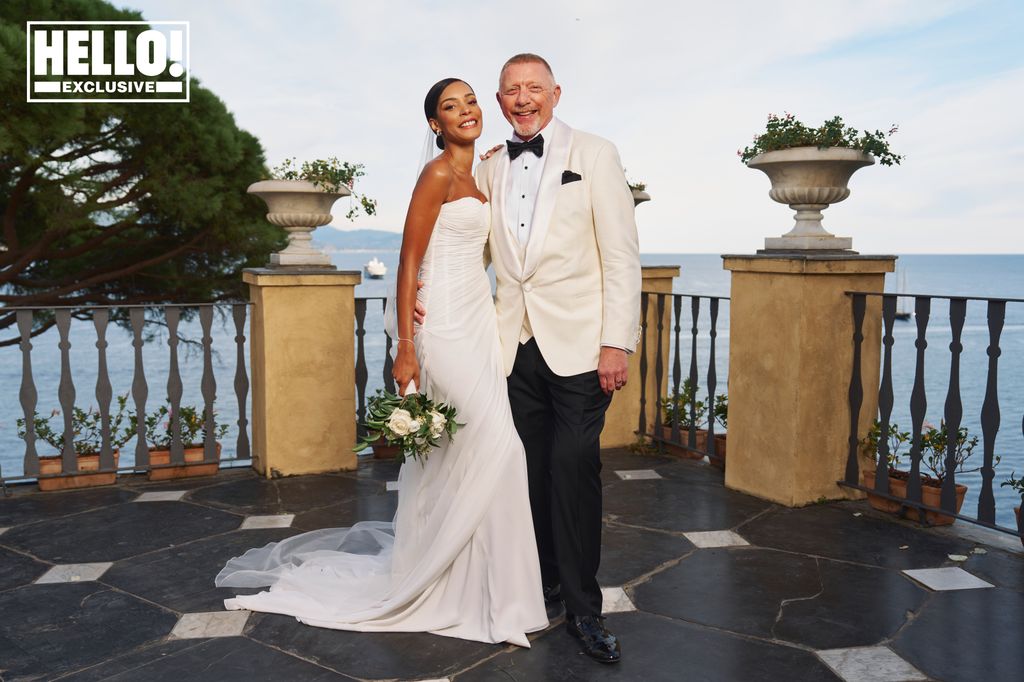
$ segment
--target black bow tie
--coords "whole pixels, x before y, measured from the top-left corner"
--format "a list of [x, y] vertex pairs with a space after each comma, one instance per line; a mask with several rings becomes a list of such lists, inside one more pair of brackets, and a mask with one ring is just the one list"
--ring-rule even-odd
[[529, 151], [533, 153], [538, 157], [543, 156], [543, 145], [544, 141], [542, 135], [538, 134], [530, 140], [525, 142], [519, 142], [512, 140], [507, 140], [507, 146], [510, 159], [514, 160], [525, 151]]

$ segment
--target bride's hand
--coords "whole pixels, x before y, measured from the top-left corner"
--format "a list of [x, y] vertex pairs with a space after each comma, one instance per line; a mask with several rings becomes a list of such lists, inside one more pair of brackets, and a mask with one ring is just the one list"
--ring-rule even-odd
[[395, 381], [399, 396], [404, 397], [411, 381], [418, 387], [420, 383], [420, 371], [413, 344], [403, 341], [399, 345], [394, 362], [392, 374]]
[[487, 160], [489, 158], [498, 151], [506, 145], [503, 144], [498, 144], [493, 147], [489, 150], [479, 156], [481, 161]]

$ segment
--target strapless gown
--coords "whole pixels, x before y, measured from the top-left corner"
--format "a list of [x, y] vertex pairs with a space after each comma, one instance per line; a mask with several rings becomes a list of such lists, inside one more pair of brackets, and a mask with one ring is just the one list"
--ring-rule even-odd
[[262, 592], [225, 599], [225, 607], [290, 615], [313, 626], [356, 631], [417, 631], [492, 643], [507, 642], [529, 647], [526, 634], [548, 627], [529, 501], [524, 449], [513, 424], [501, 356], [495, 310], [482, 256], [489, 230], [490, 207], [471, 196], [442, 205], [419, 273], [424, 285], [417, 294], [428, 310], [425, 322], [415, 336], [416, 353], [421, 369], [420, 389], [433, 399], [453, 404], [464, 427], [450, 440], [446, 439], [421, 463], [410, 459], [400, 469], [397, 511], [393, 522], [359, 522], [350, 528], [330, 528], [300, 534], [232, 558], [214, 580], [217, 586], [270, 588]]

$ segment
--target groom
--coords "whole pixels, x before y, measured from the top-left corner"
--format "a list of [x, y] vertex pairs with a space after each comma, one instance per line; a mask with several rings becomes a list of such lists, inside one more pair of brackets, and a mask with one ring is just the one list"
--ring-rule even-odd
[[509, 59], [501, 69], [497, 101], [515, 133], [506, 147], [478, 165], [477, 185], [491, 202], [492, 226], [488, 245], [497, 280], [496, 308], [514, 423], [526, 449], [531, 504], [546, 600], [565, 602], [568, 632], [580, 639], [585, 653], [601, 662], [617, 662], [621, 656], [617, 638], [604, 627], [601, 591], [596, 579], [600, 558], [602, 515], [599, 439], [612, 394], [628, 380], [628, 354], [634, 352], [639, 336], [641, 275], [634, 207], [617, 151], [609, 141], [569, 127], [552, 115], [561, 93], [548, 62], [536, 54], [519, 54]]

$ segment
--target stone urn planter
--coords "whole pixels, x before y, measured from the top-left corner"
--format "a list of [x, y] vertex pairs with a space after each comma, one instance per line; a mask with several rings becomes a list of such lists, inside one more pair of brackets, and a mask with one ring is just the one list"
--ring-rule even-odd
[[847, 185], [852, 174], [860, 168], [874, 164], [874, 158], [863, 151], [840, 147], [819, 148], [811, 146], [785, 149], [762, 153], [747, 161], [748, 167], [760, 170], [768, 176], [772, 185], [769, 195], [773, 200], [790, 206], [796, 212], [794, 228], [780, 237], [765, 239], [765, 250], [848, 250], [852, 248], [852, 239], [848, 237], [836, 237], [822, 227], [822, 211], [830, 205], [846, 199], [850, 193]]
[[[77, 454], [77, 465], [79, 474], [66, 476], [55, 476], [62, 472], [62, 455], [39, 456], [39, 473], [41, 477], [37, 479], [37, 485], [40, 491], [54, 491], [115, 484], [117, 472], [98, 472], [100, 457], [99, 453]], [[119, 450], [113, 450], [114, 468], [118, 468], [119, 458]], [[45, 478], [41, 476], [54, 476]]]
[[650, 194], [643, 190], [631, 189], [631, 191], [635, 207], [644, 202], [651, 200]]
[[171, 466], [171, 454], [169, 449], [160, 449], [150, 448], [149, 453], [149, 461], [148, 480], [167, 480], [172, 479], [215, 475], [218, 471], [221, 452], [221, 442], [216, 442], [216, 460], [212, 462], [204, 462], [204, 446], [200, 444], [193, 444], [184, 448], [185, 465]]
[[273, 224], [282, 227], [288, 232], [289, 244], [284, 250], [271, 255], [270, 267], [305, 267], [334, 268], [328, 255], [312, 245], [311, 236], [316, 227], [329, 224], [333, 219], [331, 212], [333, 204], [340, 198], [351, 195], [350, 191], [342, 185], [337, 192], [326, 192], [307, 180], [262, 180], [249, 186], [246, 192], [260, 197], [268, 206], [267, 220]]

